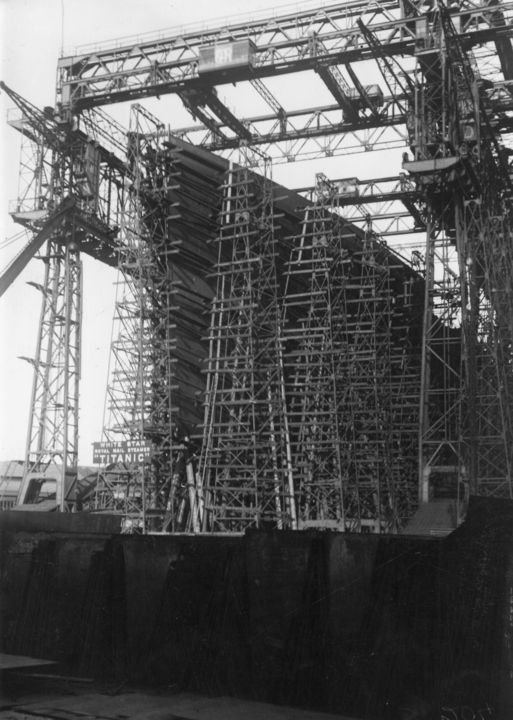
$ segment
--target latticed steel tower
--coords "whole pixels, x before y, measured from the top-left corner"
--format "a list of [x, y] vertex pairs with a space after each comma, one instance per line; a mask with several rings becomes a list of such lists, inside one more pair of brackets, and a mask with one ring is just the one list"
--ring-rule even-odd
[[31, 503], [34, 484], [41, 485], [45, 471], [52, 462], [60, 467], [61, 478], [57, 483], [57, 501], [62, 511], [74, 505], [73, 486], [76, 481], [78, 458], [78, 428], [80, 360], [81, 298], [81, 263], [72, 232], [69, 236], [51, 240], [48, 244], [45, 259], [45, 278], [41, 287], [42, 305], [34, 369], [34, 377], [31, 402], [29, 434], [27, 441], [25, 471], [17, 503]]
[[43, 258], [45, 269], [43, 284], [36, 286], [43, 296], [35, 357], [31, 360], [34, 370], [24, 472], [18, 498], [20, 504], [33, 502], [37, 497], [49, 464], [57, 465], [56, 501], [62, 511], [74, 505], [73, 490], [76, 479], [78, 455], [78, 388], [80, 372], [81, 300], [81, 278], [80, 241], [84, 234], [83, 225], [73, 211], [77, 209], [86, 214], [94, 212], [98, 204], [99, 186], [99, 155], [93, 146], [88, 144], [56, 116], [43, 113], [3, 85], [22, 113], [10, 123], [23, 134], [19, 196], [12, 217], [27, 228], [30, 241], [19, 257], [28, 259], [48, 240]]
[[428, 500], [431, 493], [452, 484], [463, 504], [469, 492], [484, 494], [512, 496], [511, 456], [512, 418], [510, 359], [512, 346], [511, 325], [511, 254], [507, 238], [511, 230], [511, 181], [489, 120], [491, 113], [484, 87], [472, 67], [472, 55], [462, 49], [455, 24], [460, 24], [461, 18], [452, 18], [449, 10], [440, 3], [422, 21], [429, 32], [418, 36], [416, 51], [418, 70], [415, 95], [411, 105], [410, 142], [415, 158], [404, 165], [417, 179], [425, 194], [429, 216], [426, 256], [427, 264], [419, 462], [421, 499]]
[[[32, 283], [42, 294], [42, 303], [35, 357], [30, 359], [34, 370], [23, 481], [18, 496], [19, 505], [37, 501], [47, 468], [54, 465], [52, 475], [56, 480], [56, 500], [61, 510], [75, 509], [78, 450], [79, 383], [81, 358], [82, 274], [81, 252], [112, 265], [115, 261], [117, 224], [121, 213], [127, 170], [119, 156], [124, 150], [126, 139], [120, 126], [101, 111], [86, 111], [79, 121], [71, 122], [50, 108], [42, 112], [2, 83], [2, 88], [15, 103], [20, 112], [9, 123], [22, 134], [20, 178], [17, 200], [11, 214], [14, 220], [25, 227], [28, 242], [2, 275], [2, 293], [46, 243], [46, 249], [42, 257], [45, 268], [43, 284]], [[98, 141], [101, 136], [108, 146], [101, 146]], [[110, 129], [105, 134], [105, 123]]]

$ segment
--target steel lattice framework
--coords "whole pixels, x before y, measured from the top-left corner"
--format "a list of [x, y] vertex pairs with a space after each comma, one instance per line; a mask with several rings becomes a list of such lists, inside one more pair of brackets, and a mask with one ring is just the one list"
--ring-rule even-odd
[[[426, 500], [435, 485], [447, 483], [447, 478], [459, 479], [460, 493], [474, 492], [512, 496], [511, 471], [510, 363], [511, 351], [509, 288], [511, 284], [511, 265], [505, 262], [501, 277], [494, 275], [503, 262], [485, 260], [494, 244], [497, 222], [508, 218], [511, 212], [511, 181], [500, 149], [490, 126], [489, 98], [479, 85], [469, 57], [464, 52], [452, 18], [446, 9], [440, 5], [431, 18], [433, 34], [417, 48], [418, 70], [426, 82], [417, 84], [411, 133], [411, 145], [415, 160], [404, 165], [414, 172], [425, 190], [430, 213], [426, 254], [427, 290], [425, 308], [420, 463], [420, 483]], [[434, 363], [441, 364], [444, 378], [443, 388], [432, 386], [431, 375]], [[433, 410], [434, 399], [445, 404], [442, 416]], [[505, 260], [509, 254], [506, 241], [501, 250]], [[495, 374], [495, 390], [490, 389], [490, 377]], [[486, 187], [495, 188], [491, 195]], [[490, 269], [495, 277], [491, 283]]]
[[[364, 231], [372, 221], [372, 228], [382, 238], [386, 237], [389, 244], [405, 251], [408, 245], [415, 248], [423, 247], [423, 238], [408, 242], [411, 236], [426, 233], [425, 205], [422, 200], [422, 195], [414, 180], [405, 173], [400, 175], [366, 180], [361, 180], [355, 177], [330, 179], [337, 210], [344, 218]], [[305, 195], [310, 200], [314, 202], [316, 187], [297, 187], [297, 191]], [[393, 236], [401, 237], [398, 243], [394, 243]], [[404, 236], [409, 237], [406, 242]]]
[[194, 517], [194, 495], [187, 496], [187, 479], [191, 469], [185, 458], [185, 437], [179, 431], [179, 421], [174, 396], [178, 388], [175, 367], [177, 359], [176, 316], [176, 297], [180, 280], [174, 265], [178, 251], [170, 227], [173, 206], [171, 192], [174, 186], [175, 162], [166, 145], [167, 134], [162, 123], [139, 104], [132, 107], [127, 160], [133, 172], [133, 181], [124, 212], [121, 233], [123, 244], [119, 267], [123, 278], [115, 314], [115, 338], [112, 345], [113, 366], [107, 400], [109, 413], [105, 423], [105, 439], [114, 443], [122, 441], [138, 446], [151, 446], [146, 461], [135, 465], [126, 462], [116, 463], [111, 470], [103, 472], [96, 492], [95, 507], [124, 512], [126, 530], [184, 530], [189, 514]]
[[[12, 216], [27, 227], [29, 242], [0, 281], [2, 292], [45, 241], [49, 240], [28, 449], [31, 469], [59, 455], [63, 463], [61, 506], [75, 468], [80, 331], [80, 250], [122, 269], [125, 285], [116, 309], [120, 332], [113, 348], [116, 362], [110, 389], [111, 435], [151, 441], [152, 453], [147, 467], [124, 469], [125, 491], [119, 470], [105, 480], [98, 501], [113, 508], [114, 493], [136, 527], [167, 529], [241, 530], [268, 522], [280, 527], [300, 527], [319, 521], [348, 529], [400, 529], [416, 505], [410, 478], [417, 467], [421, 502], [452, 486], [462, 508], [469, 492], [511, 497], [513, 460], [513, 287], [511, 166], [513, 118], [513, 3], [493, 0], [421, 3], [416, 0], [356, 0], [212, 29], [129, 39], [110, 47], [88, 47], [58, 61], [57, 112], [42, 113], [7, 88], [22, 113], [23, 156], [19, 202]], [[302, 217], [303, 229], [290, 250], [285, 289], [278, 278], [273, 194], [269, 176], [252, 173], [255, 146], [274, 163], [403, 147], [403, 175], [368, 181], [350, 178], [318, 182]], [[137, 131], [128, 134], [98, 106], [174, 93], [194, 118], [194, 125], [166, 128], [136, 105]], [[212, 297], [205, 414], [199, 450], [188, 445], [177, 418], [187, 414], [196, 423], [197, 366], [203, 354], [196, 314]], [[318, 84], [319, 101], [314, 107], [290, 107], [280, 99], [280, 78], [295, 75]], [[416, 244], [408, 274], [401, 259], [384, 248], [378, 235], [397, 237], [426, 232], [425, 252]], [[231, 164], [219, 209], [209, 151], [239, 162], [241, 142], [246, 148], [244, 162]], [[259, 100], [262, 110], [246, 116], [220, 95], [232, 83]], [[175, 360], [183, 361], [186, 347], [195, 354], [193, 374], [178, 373], [179, 394], [188, 387], [176, 413]], [[412, 331], [413, 296], [423, 285], [424, 305], [420, 342]], [[183, 164], [169, 152], [179, 139], [191, 142], [200, 154]], [[206, 240], [217, 235], [219, 253], [213, 279]], [[349, 222], [356, 241], [348, 250], [343, 235]], [[281, 252], [288, 252], [287, 239], [280, 235]], [[300, 285], [304, 267], [311, 285]], [[219, 229], [212, 219], [220, 209]]]
[[[76, 112], [89, 107], [167, 93], [177, 93], [200, 123], [191, 128], [172, 128], [175, 134], [215, 151], [237, 147], [240, 139], [263, 146], [262, 150], [276, 161], [293, 161], [299, 156], [311, 157], [367, 151], [384, 147], [404, 147], [407, 135], [404, 130], [407, 113], [404, 81], [395, 76], [386, 83], [388, 92], [373, 96], [358, 80], [361, 63], [381, 57], [400, 58], [405, 76], [413, 72], [419, 32], [430, 34], [430, 27], [424, 24], [422, 2], [385, 0], [371, 2], [356, 0], [277, 17], [242, 23], [205, 31], [134, 39], [115, 47], [83, 47], [76, 55], [59, 60], [58, 94], [64, 107]], [[510, 42], [513, 4], [462, 0], [453, 15], [466, 50], [479, 46], [481, 72], [495, 80], [502, 70], [505, 79], [511, 79], [512, 52]], [[336, 103], [288, 111], [261, 80], [306, 71], [314, 71], [327, 86]], [[220, 101], [215, 85], [232, 82], [252, 84], [272, 113], [239, 118]], [[222, 46], [242, 40], [251, 40], [254, 50], [251, 63], [234, 67], [202, 67], [200, 49], [206, 46]], [[511, 97], [506, 88], [495, 86], [490, 91], [499, 115], [512, 108]], [[499, 127], [511, 128], [511, 118], [500, 116]]]
[[45, 270], [43, 283], [35, 286], [43, 295], [35, 359], [30, 359], [34, 367], [34, 375], [24, 473], [18, 499], [18, 503], [29, 503], [37, 498], [44, 470], [52, 463], [59, 465], [61, 476], [57, 484], [57, 502], [62, 511], [75, 507], [74, 489], [77, 471], [81, 320], [82, 306], [80, 249], [111, 264], [115, 261], [114, 232], [109, 224], [115, 216], [118, 196], [124, 173], [123, 165], [107, 149], [99, 148], [80, 130], [61, 124], [58, 117], [40, 111], [4, 85], [1, 86], [15, 102], [20, 112], [10, 123], [22, 134], [22, 170], [20, 177], [19, 198], [13, 210], [13, 218], [25, 227], [28, 243], [11, 264], [2, 278], [2, 293], [35, 253], [48, 241], [44, 256]]
[[78, 415], [80, 364], [81, 264], [77, 250], [68, 236], [48, 242], [45, 259], [45, 277], [41, 289], [43, 300], [34, 368], [34, 380], [32, 394], [29, 435], [27, 440], [26, 465], [18, 503], [29, 503], [47, 467], [52, 463], [59, 464], [62, 474], [57, 486], [57, 501], [62, 511], [73, 505], [73, 486], [75, 482], [78, 460]]

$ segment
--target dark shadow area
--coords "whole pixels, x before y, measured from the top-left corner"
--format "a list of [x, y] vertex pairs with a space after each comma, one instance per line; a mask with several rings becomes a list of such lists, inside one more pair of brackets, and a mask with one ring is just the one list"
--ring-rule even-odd
[[1, 572], [2, 652], [57, 660], [59, 672], [114, 683], [124, 682], [230, 696], [370, 718], [440, 718], [443, 706], [457, 719], [472, 711], [480, 718], [513, 718], [512, 676], [513, 502], [472, 498], [466, 522], [446, 539], [290, 531], [249, 531], [245, 537], [131, 536], [76, 532], [50, 532], [48, 518], [40, 532], [24, 532], [19, 513], [1, 514]]

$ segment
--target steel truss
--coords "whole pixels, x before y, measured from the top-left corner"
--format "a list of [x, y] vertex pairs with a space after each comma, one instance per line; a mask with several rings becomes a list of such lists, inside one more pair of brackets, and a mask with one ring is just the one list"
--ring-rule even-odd
[[[68, 203], [63, 199], [68, 195], [72, 172], [79, 176], [84, 167], [77, 158], [75, 169], [70, 157], [61, 155], [58, 150], [62, 141], [54, 122], [47, 120], [33, 107], [16, 97], [22, 115], [12, 120], [11, 124], [22, 133], [22, 160], [18, 201], [14, 209], [13, 218], [24, 225], [33, 237], [50, 238], [44, 255], [45, 271], [43, 284], [34, 286], [41, 291], [42, 303], [35, 358], [28, 360], [33, 364], [34, 372], [23, 478], [18, 495], [18, 505], [37, 501], [46, 468], [53, 463], [59, 467], [56, 489], [56, 501], [61, 510], [73, 509], [78, 455], [78, 388], [80, 373], [81, 299], [81, 265], [76, 237], [78, 229], [68, 213]], [[33, 249], [36, 253], [42, 243], [37, 242]]]
[[[386, 123], [379, 127], [370, 126], [357, 128], [342, 121], [333, 120], [328, 112], [316, 112], [306, 118], [304, 127], [296, 127], [284, 135], [279, 136], [272, 132], [262, 134], [251, 141], [252, 146], [260, 146], [261, 151], [271, 157], [275, 165], [316, 158], [352, 155], [365, 152], [403, 148], [407, 139], [407, 132], [398, 122]], [[228, 142], [210, 142], [206, 135], [201, 144], [206, 149], [217, 152], [229, 160], [236, 158], [238, 141], [236, 136]], [[198, 134], [180, 128], [173, 133], [189, 141], [196, 140]]]
[[[469, 334], [467, 341], [473, 353], [470, 359], [475, 365], [469, 367], [470, 398], [475, 395], [474, 403], [470, 401], [468, 423], [471, 491], [485, 495], [513, 497], [513, 449], [510, 441], [513, 436], [513, 319], [512, 285], [513, 271], [511, 209], [496, 201], [500, 194], [493, 196], [487, 188], [484, 196], [467, 200], [464, 204], [464, 230], [473, 264], [467, 263], [467, 278], [470, 289]], [[490, 175], [490, 184], [493, 189], [493, 175]], [[495, 184], [497, 194], [500, 188]]]
[[42, 305], [35, 358], [29, 360], [34, 369], [24, 474], [18, 498], [18, 504], [37, 502], [44, 471], [52, 463], [60, 467], [56, 485], [56, 500], [61, 510], [75, 509], [76, 503], [74, 492], [77, 472], [81, 320], [82, 310], [81, 250], [111, 265], [115, 254], [115, 241], [118, 201], [126, 171], [120, 160], [113, 161], [110, 153], [96, 144], [81, 130], [65, 123], [54, 113], [40, 111], [2, 83], [2, 88], [15, 102], [21, 114], [11, 116], [10, 124], [22, 134], [22, 157], [18, 198], [11, 213], [14, 220], [25, 227], [29, 241], [2, 276], [2, 291], [11, 283], [47, 240], [47, 249], [42, 258], [46, 268], [43, 283], [34, 285], [42, 294]]
[[[511, 182], [504, 169], [502, 156], [489, 124], [487, 98], [480, 90], [469, 59], [462, 50], [451, 17], [441, 5], [431, 18], [432, 27], [431, 44], [418, 50], [419, 71], [425, 82], [417, 82], [414, 122], [410, 124], [414, 161], [405, 165], [418, 175], [420, 186], [424, 188], [430, 213], [426, 253], [426, 290], [419, 470], [421, 497], [425, 502], [451, 486], [463, 510], [468, 492], [511, 496], [511, 369], [512, 353], [509, 290], [512, 271], [510, 245]], [[441, 416], [436, 408], [444, 408]]]
[[[381, 43], [386, 44], [387, 55], [413, 53], [417, 38], [415, 19], [418, 12], [414, 3], [410, 3], [410, 12], [403, 14], [396, 0], [357, 1], [338, 3], [323, 8], [260, 21], [243, 23], [199, 33], [189, 33], [153, 39], [136, 38], [122, 46], [101, 48], [96, 46], [60, 60], [58, 86], [62, 105], [78, 111], [86, 107], [179, 91], [188, 85], [199, 87], [201, 78], [198, 68], [199, 48], [250, 38], [255, 44], [255, 56], [251, 66], [233, 68], [220, 76], [223, 83], [345, 64], [374, 57], [358, 22], [371, 29]], [[490, 5], [484, 10], [469, 0], [464, 0], [455, 16], [460, 19], [460, 29], [470, 43], [511, 36], [508, 26], [512, 3]]]
[[[368, 81], [380, 84], [384, 78], [388, 91], [384, 93], [378, 85], [361, 85], [360, 72], [367, 78], [370, 68], [357, 64], [370, 60], [380, 60], [381, 69], [391, 64], [385, 58], [401, 57], [402, 70], [406, 79], [414, 70], [414, 55], [420, 39], [430, 32], [423, 3], [390, 1], [370, 2], [357, 1], [260, 21], [248, 22], [197, 33], [134, 39], [134, 43], [108, 48], [84, 48], [75, 55], [59, 60], [58, 92], [65, 112], [80, 112], [92, 106], [175, 92], [198, 123], [193, 127], [171, 129], [175, 135], [212, 151], [224, 151], [228, 158], [233, 157], [240, 140], [258, 145], [277, 162], [289, 162], [301, 157], [312, 158], [403, 146], [407, 107], [404, 81], [396, 74], [376, 75], [375, 67]], [[494, 104], [498, 131], [511, 128], [512, 98], [506, 87], [494, 84], [500, 76], [511, 79], [512, 54], [510, 44], [513, 3], [486, 3], [486, 9], [468, 0], [462, 0], [451, 12], [467, 50], [476, 46], [481, 76], [492, 81], [487, 92]], [[265, 78], [312, 70], [336, 99], [337, 104], [289, 111], [263, 82]], [[237, 117], [223, 102], [217, 93], [216, 85], [246, 82], [248, 92], [256, 91], [273, 112], [250, 117]], [[208, 67], [202, 65], [202, 53], [206, 48], [222, 50], [237, 42], [248, 43], [248, 61]], [[500, 63], [492, 62], [498, 55]]]
[[250, 527], [274, 526], [279, 528], [294, 527], [296, 523], [290, 462], [290, 442], [286, 423], [281, 331], [276, 276], [273, 198], [269, 161], [265, 158], [257, 158], [265, 169], [261, 178], [247, 168], [255, 163], [255, 153], [242, 148], [241, 164], [230, 166], [223, 189], [223, 204], [218, 241], [219, 257], [216, 270], [217, 287], [211, 311], [210, 346], [205, 397], [204, 441], [199, 466], [199, 492], [202, 497], [202, 528], [211, 531], [242, 531]]
[[[340, 214], [345, 219], [363, 230], [367, 228], [370, 220], [372, 220], [373, 230], [381, 237], [408, 236], [426, 232], [426, 221], [424, 215], [424, 204], [422, 195], [414, 180], [405, 173], [399, 175], [365, 180], [354, 178], [330, 179], [336, 201], [334, 211]], [[301, 187], [296, 190], [308, 198], [313, 198], [316, 191], [314, 187]], [[404, 248], [404, 240], [396, 245], [400, 248]]]
[[73, 235], [69, 233], [49, 242], [44, 260], [45, 266], [45, 275], [43, 284], [40, 288], [42, 295], [42, 306], [36, 352], [33, 362], [34, 374], [29, 425], [23, 478], [18, 497], [18, 504], [36, 502], [46, 468], [51, 464], [58, 464], [60, 475], [56, 484], [56, 501], [62, 511], [72, 509], [75, 503], [74, 488], [77, 477], [78, 451], [78, 429], [80, 360], [81, 300], [81, 263]]
[[[22, 183], [13, 217], [28, 229], [29, 243], [9, 270], [9, 283], [48, 239], [40, 332], [37, 353], [23, 497], [30, 499], [37, 475], [47, 462], [61, 459], [63, 471], [58, 493], [62, 509], [74, 505], [70, 489], [75, 471], [80, 339], [80, 250], [121, 269], [124, 277], [116, 314], [115, 366], [109, 390], [110, 417], [106, 438], [148, 440], [153, 450], [143, 468], [117, 467], [99, 485], [96, 507], [121, 509], [127, 516], [126, 530], [240, 530], [254, 526], [298, 527], [318, 520], [348, 529], [394, 530], [402, 526], [414, 507], [411, 477], [417, 451], [421, 500], [455, 485], [462, 510], [468, 491], [512, 497], [513, 400], [512, 199], [508, 152], [512, 153], [513, 3], [463, 1], [449, 10], [439, 1], [426, 9], [418, 0], [353, 0], [320, 9], [203, 32], [144, 39], [113, 48], [88, 49], [59, 61], [57, 112], [42, 113], [4, 86], [23, 113], [13, 124], [23, 134]], [[130, 138], [97, 105], [175, 92], [200, 123], [172, 133], [235, 159], [241, 138], [247, 146], [242, 164], [232, 165], [224, 187], [208, 362], [203, 445], [197, 473], [176, 413], [176, 325], [175, 298], [186, 272], [173, 262], [181, 242], [172, 236], [180, 222], [170, 196], [177, 161], [162, 142], [174, 136], [138, 105]], [[403, 146], [407, 141], [414, 158], [403, 163], [410, 176], [394, 183], [358, 182], [355, 196], [324, 180], [325, 195], [318, 185], [288, 267], [284, 319], [277, 287], [271, 178], [250, 172], [253, 145], [278, 162]], [[374, 230], [391, 235], [427, 228], [426, 256], [415, 260], [425, 284], [421, 371], [418, 367], [418, 340], [412, 331], [411, 275], [401, 290], [392, 279], [392, 255], [384, 255]], [[262, 79], [310, 70], [325, 84], [338, 104], [289, 112]], [[241, 119], [222, 102], [215, 86], [246, 81], [272, 112]], [[232, 66], [205, 67], [202, 51], [241, 41], [248, 46], [248, 62]], [[342, 245], [344, 217], [362, 228], [362, 246], [336, 261], [326, 249]], [[197, 238], [188, 246], [185, 264], [206, 269], [204, 250]], [[372, 59], [378, 90], [360, 84], [357, 64]], [[306, 259], [310, 285], [294, 287], [303, 270], [300, 258]], [[338, 425], [337, 433], [322, 422], [329, 416]], [[329, 375], [327, 360], [337, 363], [335, 377]], [[188, 306], [194, 314], [200, 305], [195, 298]], [[313, 482], [322, 466], [323, 484]], [[322, 332], [307, 331], [315, 320]], [[407, 211], [414, 222], [402, 224]]]

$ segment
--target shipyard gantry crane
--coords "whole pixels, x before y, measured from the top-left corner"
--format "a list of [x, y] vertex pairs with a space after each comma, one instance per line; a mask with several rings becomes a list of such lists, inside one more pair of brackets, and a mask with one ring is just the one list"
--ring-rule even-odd
[[[98, 218], [110, 231], [119, 226], [120, 267], [126, 280], [126, 296], [116, 306], [120, 333], [113, 348], [117, 366], [109, 390], [112, 422], [105, 437], [151, 443], [150, 461], [137, 467], [115, 467], [102, 477], [102, 506], [121, 509], [137, 528], [238, 531], [263, 525], [391, 531], [403, 528], [417, 505], [449, 493], [463, 511], [468, 492], [512, 497], [513, 398], [512, 375], [511, 133], [513, 129], [513, 3], [463, 0], [449, 4], [411, 0], [354, 0], [271, 18], [182, 34], [138, 38], [121, 46], [87, 49], [58, 60], [57, 116], [40, 115], [37, 133], [56, 124], [59, 143], [43, 136], [52, 154], [51, 211], [69, 194], [75, 208], [64, 213]], [[403, 174], [370, 181], [319, 178], [288, 236], [280, 228], [276, 241], [287, 260], [267, 250], [251, 258], [249, 238], [267, 243], [279, 199], [246, 167], [240, 163], [242, 145], [277, 163], [402, 147]], [[73, 151], [77, 126], [95, 139], [96, 128], [110, 123], [100, 106], [175, 93], [196, 121], [190, 127], [168, 127], [135, 105], [121, 169], [88, 140]], [[291, 109], [279, 99], [279, 79], [300, 73], [333, 97], [333, 102]], [[49, 268], [65, 247], [68, 268], [77, 250], [75, 224], [57, 243], [58, 214], [39, 217], [26, 258], [50, 236]], [[211, 303], [203, 424], [193, 398], [203, 392], [195, 374], [203, 325], [191, 318]], [[267, 109], [252, 117], [239, 116], [220, 96], [229, 83], [259, 97]], [[425, 232], [426, 247], [415, 252], [410, 265], [384, 249], [382, 237]], [[105, 180], [114, 173], [131, 175], [129, 192], [121, 193], [106, 216], [96, 208]], [[38, 376], [45, 364], [42, 339], [36, 357], [36, 397], [46, 407], [52, 390]], [[69, 330], [53, 344], [66, 352], [60, 378], [75, 378]], [[73, 170], [99, 165], [109, 170], [88, 185]], [[184, 417], [201, 430], [193, 442], [181, 424]], [[183, 372], [186, 346], [195, 360], [192, 376]], [[214, 240], [219, 254], [211, 256], [198, 239]], [[98, 234], [81, 224], [80, 245]], [[67, 283], [68, 298], [80, 298], [79, 286]], [[49, 440], [41, 440], [34, 458], [40, 462]], [[422, 317], [415, 315], [419, 291], [424, 295]], [[257, 345], [259, 322], [269, 343]], [[287, 288], [272, 279], [278, 265]], [[67, 437], [76, 420], [64, 419]], [[61, 318], [55, 307], [42, 317]], [[44, 416], [33, 402], [32, 417]], [[66, 389], [64, 407], [74, 406]], [[75, 315], [66, 326], [79, 327]]]

